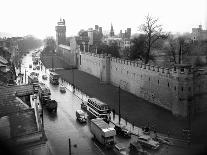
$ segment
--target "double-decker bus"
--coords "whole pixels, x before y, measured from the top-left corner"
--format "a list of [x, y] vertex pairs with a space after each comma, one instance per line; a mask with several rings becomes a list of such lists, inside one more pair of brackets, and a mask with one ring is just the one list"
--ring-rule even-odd
[[104, 121], [109, 122], [110, 120], [110, 110], [109, 106], [105, 103], [104, 103], [96, 98], [89, 98], [87, 102], [87, 111], [89, 118], [102, 118]]
[[54, 72], [50, 72], [50, 83], [55, 85], [59, 85], [59, 76], [60, 78], [59, 74], [58, 74]]

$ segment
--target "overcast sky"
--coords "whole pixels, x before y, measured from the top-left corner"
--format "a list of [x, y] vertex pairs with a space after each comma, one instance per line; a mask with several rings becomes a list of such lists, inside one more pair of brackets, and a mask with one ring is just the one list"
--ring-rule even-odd
[[80, 29], [87, 29], [96, 25], [102, 26], [103, 31], [109, 31], [111, 22], [114, 25], [115, 34], [119, 33], [120, 29], [124, 30], [128, 27], [132, 27], [132, 33], [138, 33], [138, 26], [143, 23], [145, 15], [149, 14], [155, 17], [159, 17], [159, 23], [162, 24], [165, 31], [176, 33], [177, 32], [191, 32], [192, 27], [196, 27], [201, 23], [205, 29], [207, 26], [207, 0], [1, 0], [0, 5], [1, 5], [0, 14], [0, 32], [7, 32], [16, 35], [21, 35], [31, 34], [37, 37], [42, 38], [49, 36], [55, 36], [55, 27], [60, 17], [66, 19], [67, 32], [67, 36], [72, 36], [77, 34]]

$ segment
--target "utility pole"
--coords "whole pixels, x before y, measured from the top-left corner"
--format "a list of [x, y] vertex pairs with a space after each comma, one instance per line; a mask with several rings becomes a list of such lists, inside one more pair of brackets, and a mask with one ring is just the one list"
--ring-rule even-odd
[[44, 125], [43, 112], [43, 106], [42, 108], [42, 128], [44, 131]]
[[120, 86], [119, 84], [118, 93], [118, 97], [119, 109], [119, 126], [120, 124], [121, 119], [120, 106]]
[[74, 79], [74, 69], [72, 69], [72, 79], [73, 91], [73, 93], [75, 88]]
[[69, 137], [69, 155], [73, 154], [71, 152], [71, 141]]
[[53, 72], [54, 65], [53, 62], [54, 64], [53, 60], [54, 62], [53, 57], [54, 51], [53, 49], [52, 56], [52, 70]]
[[26, 68], [25, 70], [25, 85], [26, 83]]

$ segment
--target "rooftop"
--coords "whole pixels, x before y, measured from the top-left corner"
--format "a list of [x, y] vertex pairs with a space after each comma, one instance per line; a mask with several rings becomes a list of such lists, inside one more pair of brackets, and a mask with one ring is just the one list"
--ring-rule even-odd
[[36, 121], [34, 109], [29, 108], [29, 106], [24, 103], [18, 96], [21, 96], [33, 94], [33, 89], [32, 85], [18, 85], [14, 86], [0, 86], [0, 132], [3, 136], [3, 137], [11, 139], [38, 132], [37, 123]]

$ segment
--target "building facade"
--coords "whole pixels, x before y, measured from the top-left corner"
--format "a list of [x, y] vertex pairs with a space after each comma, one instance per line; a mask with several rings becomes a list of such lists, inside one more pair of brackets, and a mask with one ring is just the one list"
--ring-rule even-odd
[[192, 28], [191, 39], [194, 41], [200, 41], [207, 40], [207, 30], [203, 30], [202, 28], [202, 24], [201, 26], [200, 24], [198, 28]]

